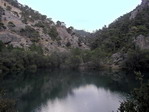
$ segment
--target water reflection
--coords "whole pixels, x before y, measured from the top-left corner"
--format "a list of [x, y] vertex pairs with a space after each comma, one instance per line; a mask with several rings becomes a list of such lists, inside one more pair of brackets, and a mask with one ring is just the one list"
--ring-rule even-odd
[[112, 110], [116, 112], [116, 111], [119, 106], [120, 101], [122, 101], [125, 97], [122, 95], [116, 92], [112, 92], [103, 88], [98, 88], [94, 85], [85, 85], [87, 86], [82, 86], [78, 88], [74, 89], [73, 88], [72, 94], [68, 94], [66, 98], [61, 99], [57, 98], [53, 101], [49, 100], [46, 105], [42, 105], [39, 109], [36, 110], [36, 112], [112, 112]]
[[11, 74], [7, 77], [5, 77], [5, 81], [1, 82], [0, 87], [1, 87], [5, 88], [8, 92], [8, 96], [17, 99], [17, 108], [19, 112], [110, 112], [115, 111], [120, 103], [119, 101], [123, 100], [126, 96], [122, 93], [126, 93], [131, 90], [134, 86], [135, 85], [134, 80], [128, 78], [125, 73], [121, 72], [116, 73], [101, 71], [103, 72], [93, 72], [61, 71], [39, 71], [35, 73], [29, 73], [15, 74]]

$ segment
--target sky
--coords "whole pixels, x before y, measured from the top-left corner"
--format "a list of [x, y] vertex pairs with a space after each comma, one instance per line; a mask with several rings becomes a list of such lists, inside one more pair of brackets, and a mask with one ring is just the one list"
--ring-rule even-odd
[[109, 26], [108, 25], [119, 17], [133, 10], [137, 6], [141, 3], [141, 0], [18, 0], [18, 2], [24, 5], [27, 5], [33, 9], [38, 11], [42, 14], [47, 15], [48, 18], [53, 18], [51, 19], [55, 22], [59, 20], [60, 21], [65, 22], [65, 23], [67, 27], [72, 26], [76, 29], [83, 30], [91, 32], [102, 28], [105, 25]]

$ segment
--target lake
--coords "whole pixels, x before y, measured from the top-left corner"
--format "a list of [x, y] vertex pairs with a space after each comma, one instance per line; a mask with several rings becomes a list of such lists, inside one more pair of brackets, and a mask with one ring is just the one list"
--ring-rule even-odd
[[0, 86], [1, 87], [7, 90], [7, 97], [15, 99], [17, 103], [17, 108], [19, 112], [116, 112], [121, 102], [126, 99], [129, 93], [136, 84], [133, 77], [124, 72], [113, 72], [109, 71], [109, 72], [105, 71], [95, 72], [96, 71], [84, 72], [75, 71], [59, 70], [52, 71], [46, 70], [40, 70], [35, 73], [26, 72], [22, 73], [10, 74], [6, 77], [4, 79]]

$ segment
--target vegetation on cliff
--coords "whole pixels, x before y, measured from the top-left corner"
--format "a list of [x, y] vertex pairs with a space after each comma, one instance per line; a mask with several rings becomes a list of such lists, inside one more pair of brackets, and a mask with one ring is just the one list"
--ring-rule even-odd
[[130, 99], [129, 99], [126, 101], [122, 102], [119, 108], [119, 111], [122, 112], [148, 112], [149, 110], [149, 101], [148, 103], [149, 99], [149, 82], [145, 83], [143, 83], [143, 77], [140, 72], [136, 72], [137, 78], [140, 82], [140, 86], [139, 88], [135, 88], [132, 93]]

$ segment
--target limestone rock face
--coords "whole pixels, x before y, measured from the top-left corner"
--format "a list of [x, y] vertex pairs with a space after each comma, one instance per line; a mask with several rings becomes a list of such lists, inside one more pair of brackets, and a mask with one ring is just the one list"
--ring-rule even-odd
[[137, 15], [140, 9], [138, 8], [135, 9], [135, 10], [131, 12], [131, 15], [129, 19], [131, 20], [135, 18]]
[[143, 10], [144, 7], [149, 7], [149, 0], [142, 0], [142, 2], [140, 6], [139, 6], [131, 12], [131, 15], [129, 19], [130, 19], [130, 20], [135, 18], [139, 12]]
[[149, 49], [149, 37], [146, 37], [142, 35], [140, 35], [137, 37], [136, 38], [134, 41], [136, 45], [137, 46], [141, 49], [143, 50], [144, 49]]
[[28, 39], [20, 36], [14, 33], [6, 32], [0, 32], [0, 40], [5, 44], [9, 44], [15, 46], [13, 47], [27, 48], [33, 43]]
[[[30, 47], [34, 42], [34, 35], [39, 34], [38, 41], [37, 39], [36, 44], [40, 45], [43, 49], [46, 55], [51, 53], [51, 51], [57, 51], [64, 52], [69, 51], [69, 48], [80, 48], [84, 49], [88, 48], [82, 41], [81, 43], [78, 36], [77, 36], [72, 32], [73, 33], [68, 32], [68, 31], [64, 24], [56, 25], [51, 19], [45, 18], [45, 20], [44, 20], [39, 17], [46, 17], [39, 13], [40, 12], [35, 11], [28, 7], [28, 8], [20, 4], [16, 1], [16, 4], [18, 4], [18, 6], [11, 4], [12, 3], [4, 0], [0, 0], [0, 6], [3, 10], [3, 11], [0, 18], [1, 20], [0, 22], [2, 23], [5, 28], [6, 29], [1, 30], [0, 33], [0, 40], [5, 44], [13, 45], [15, 47], [26, 48], [26, 49]], [[58, 33], [57, 36], [57, 37], [49, 35], [49, 33], [52, 33], [54, 36], [54, 33]], [[55, 32], [51, 32], [52, 27], [54, 27], [56, 31]], [[28, 14], [29, 13], [31, 15], [24, 16], [24, 13]], [[27, 31], [28, 32], [32, 33], [31, 35], [28, 33], [27, 35]], [[8, 8], [8, 7], [10, 7], [9, 11]], [[23, 35], [20, 33], [24, 33]], [[34, 16], [34, 18], [31, 17]], [[36, 16], [36, 20], [35, 18]]]
[[121, 53], [122, 52], [118, 52], [114, 54], [111, 56], [111, 65], [112, 63], [111, 67], [114, 69], [118, 69], [122, 67], [127, 57], [127, 54]]
[[149, 6], [149, 0], [142, 0], [142, 4], [141, 2], [142, 7]]
[[65, 28], [61, 27], [57, 27], [57, 30], [59, 34], [61, 39], [61, 43], [63, 46], [67, 46], [68, 42], [69, 43], [71, 47], [75, 48], [78, 47], [78, 41], [79, 41], [77, 36], [69, 34]]
[[15, 41], [17, 42], [20, 41], [17, 37], [9, 33], [1, 33], [0, 35], [0, 39], [4, 44], [8, 44]]

